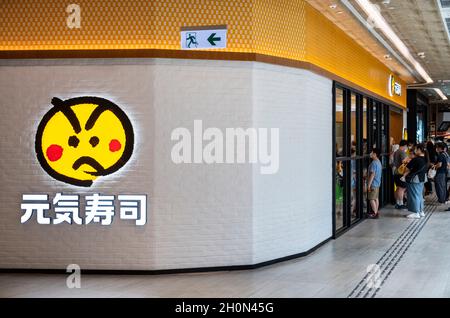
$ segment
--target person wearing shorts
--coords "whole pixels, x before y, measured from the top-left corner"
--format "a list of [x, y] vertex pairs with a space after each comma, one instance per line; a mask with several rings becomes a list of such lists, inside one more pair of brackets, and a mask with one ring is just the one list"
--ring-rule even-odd
[[379, 189], [381, 185], [382, 170], [382, 166], [380, 160], [379, 160], [381, 152], [379, 148], [374, 148], [371, 153], [370, 156], [372, 160], [368, 168], [369, 172], [368, 193], [368, 198], [372, 210], [369, 214], [369, 218], [378, 218], [379, 214]]

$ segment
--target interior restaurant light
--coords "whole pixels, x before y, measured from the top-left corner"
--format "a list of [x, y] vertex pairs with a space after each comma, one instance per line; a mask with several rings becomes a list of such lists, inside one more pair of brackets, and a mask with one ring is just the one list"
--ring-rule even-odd
[[436, 93], [440, 96], [442, 100], [448, 100], [447, 96], [443, 93], [441, 89], [437, 88], [434, 89]]
[[397, 35], [383, 17], [378, 7], [373, 4], [370, 0], [355, 0], [356, 2], [367, 15], [368, 19], [372, 21], [376, 27], [380, 29], [381, 31], [390, 41], [405, 58], [414, 67], [417, 72], [424, 80], [428, 85], [434, 82], [428, 74], [421, 65], [421, 64], [417, 62], [409, 50], [403, 42]]

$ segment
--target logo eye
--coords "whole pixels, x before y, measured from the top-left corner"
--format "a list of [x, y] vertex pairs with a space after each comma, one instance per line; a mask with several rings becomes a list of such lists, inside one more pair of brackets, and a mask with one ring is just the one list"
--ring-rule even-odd
[[76, 148], [77, 147], [79, 143], [79, 139], [74, 135], [70, 137], [69, 138], [68, 142], [69, 146]]
[[91, 137], [89, 141], [92, 146], [92, 147], [96, 147], [97, 146], [99, 142], [99, 138], [96, 136], [92, 136], [94, 137]]

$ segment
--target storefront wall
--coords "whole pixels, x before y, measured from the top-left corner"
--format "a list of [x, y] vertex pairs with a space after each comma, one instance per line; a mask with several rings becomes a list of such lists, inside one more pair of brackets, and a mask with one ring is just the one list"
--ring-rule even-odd
[[403, 128], [404, 130], [403, 121], [403, 112], [400, 110], [391, 108], [390, 115], [390, 135], [393, 139], [394, 144], [398, 144], [403, 138]]
[[[159, 57], [177, 57], [268, 61], [272, 63], [313, 69], [339, 82], [401, 108], [406, 108], [406, 84], [401, 78], [395, 78], [402, 86], [402, 94], [390, 96], [387, 90], [391, 70], [378, 59], [368, 52], [342, 30], [304, 0], [212, 0], [204, 1], [182, 0], [140, 0], [113, 2], [106, 0], [81, 0], [77, 2], [81, 9], [81, 25], [79, 29], [67, 28], [67, 4], [58, 0], [41, 0], [35, 4], [19, 1], [6, 2], [0, 12], [0, 28], [3, 32], [0, 37], [0, 57], [21, 54], [47, 57], [77, 50], [72, 56], [89, 56], [89, 51], [106, 50], [105, 55], [125, 57], [132, 55], [132, 50], [149, 50], [148, 55], [157, 54], [151, 51], [161, 51]], [[227, 25], [227, 48], [220, 49], [183, 51], [180, 45], [181, 39], [180, 30], [184, 27]], [[31, 23], [21, 23], [25, 20]]]
[[[390, 96], [388, 89], [393, 72], [305, 1], [291, 0], [213, 0], [199, 3], [188, 0], [133, 1], [116, 3], [100, 0], [79, 2], [83, 21], [80, 29], [66, 28], [66, 5], [54, 0], [42, 0], [39, 8], [18, 2], [7, 3], [0, 13], [4, 34], [0, 41], [0, 104], [4, 113], [0, 128], [2, 149], [0, 166], [5, 182], [1, 185], [0, 229], [0, 268], [63, 268], [70, 263], [76, 263], [87, 269], [175, 269], [256, 264], [275, 259], [307, 252], [333, 235], [333, 111], [333, 80], [388, 104], [406, 108], [406, 83], [395, 76], [403, 94]], [[130, 118], [135, 131], [135, 149], [129, 162], [118, 172], [101, 178], [89, 189], [70, 186], [52, 179], [39, 165], [34, 152], [34, 138], [38, 124], [48, 110], [53, 96], [63, 99], [92, 95], [108, 99], [119, 105]], [[279, 128], [279, 170], [274, 175], [261, 175], [259, 164], [175, 164], [171, 159], [172, 148], [176, 142], [170, 139], [174, 129], [184, 127], [193, 132], [194, 120], [203, 120], [203, 128]], [[108, 195], [145, 194], [148, 199], [148, 223], [143, 227], [119, 219], [110, 226], [88, 225], [40, 225], [32, 222], [20, 224], [22, 193], [46, 193], [52, 197], [58, 192], [83, 195], [97, 193]], [[180, 46], [181, 27], [227, 25], [227, 46], [223, 49], [184, 51]], [[19, 24], [32, 9], [32, 24]], [[39, 22], [40, 28], [29, 28]]]
[[[146, 270], [191, 268], [253, 264], [307, 251], [331, 236], [331, 155], [322, 149], [331, 149], [331, 80], [303, 70], [252, 62], [206, 61], [167, 59], [129, 60], [80, 60], [18, 60], [2, 61], [0, 65], [0, 103], [4, 114], [0, 125], [2, 186], [0, 193], [0, 268], [49, 268], [64, 269], [68, 264], [75, 263], [86, 269], [142, 269]], [[100, 178], [89, 188], [80, 188], [55, 180], [44, 171], [36, 159], [34, 141], [37, 127], [42, 117], [51, 107], [50, 102], [53, 97], [65, 99], [79, 96], [95, 96], [109, 99], [121, 107], [131, 120], [135, 135], [135, 148], [129, 162], [118, 172]], [[175, 164], [171, 158], [172, 147], [177, 142], [171, 140], [172, 131], [180, 126], [192, 131], [194, 120], [202, 120], [204, 128], [213, 127], [221, 129], [242, 127], [280, 128], [280, 155], [278, 174], [262, 175], [258, 164]], [[35, 215], [28, 223], [21, 224], [22, 194], [49, 194], [52, 199], [58, 191], [66, 194], [93, 195], [146, 194], [148, 199], [148, 220], [145, 226], [137, 226], [132, 222], [115, 217], [112, 225], [88, 224], [37, 224]], [[82, 216], [85, 207], [82, 199], [80, 208]]]
[[253, 103], [254, 107], [253, 120], [256, 127], [280, 127], [280, 168], [277, 174], [272, 176], [261, 175], [255, 165], [253, 173], [253, 234], [254, 262], [257, 263], [301, 252], [305, 252], [332, 236], [332, 184], [330, 180], [332, 173], [332, 156], [329, 151], [332, 147], [332, 114], [330, 104], [332, 97], [332, 81], [308, 71], [259, 63], [254, 66], [253, 77]]

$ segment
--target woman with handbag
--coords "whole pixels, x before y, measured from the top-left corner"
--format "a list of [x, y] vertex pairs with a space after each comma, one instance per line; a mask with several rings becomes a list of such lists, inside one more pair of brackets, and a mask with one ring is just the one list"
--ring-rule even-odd
[[429, 163], [426, 149], [424, 144], [418, 144], [415, 149], [415, 156], [408, 164], [404, 175], [401, 179], [406, 182], [407, 186], [408, 196], [408, 209], [411, 213], [406, 217], [414, 219], [418, 219], [425, 216], [424, 211], [424, 200], [423, 196], [424, 184], [427, 180], [427, 172]]

